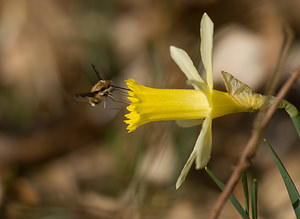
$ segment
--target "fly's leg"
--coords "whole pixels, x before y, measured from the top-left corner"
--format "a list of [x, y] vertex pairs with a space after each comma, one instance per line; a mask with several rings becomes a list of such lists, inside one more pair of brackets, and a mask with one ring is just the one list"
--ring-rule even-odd
[[110, 94], [108, 94], [108, 97], [112, 99], [113, 101], [118, 102], [125, 104], [129, 104], [129, 103], [120, 99], [118, 99]]

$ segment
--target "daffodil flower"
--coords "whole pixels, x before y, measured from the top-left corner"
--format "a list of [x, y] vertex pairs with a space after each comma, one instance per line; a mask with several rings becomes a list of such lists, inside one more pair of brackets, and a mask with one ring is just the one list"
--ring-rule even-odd
[[132, 103], [126, 108], [131, 112], [125, 116], [129, 119], [124, 121], [128, 126], [128, 132], [132, 132], [138, 127], [149, 122], [165, 120], [179, 120], [179, 124], [183, 126], [202, 124], [202, 128], [195, 145], [176, 183], [177, 190], [185, 179], [194, 161], [195, 161], [197, 170], [206, 166], [211, 156], [212, 136], [212, 120], [223, 115], [240, 112], [252, 112], [262, 109], [271, 103], [270, 99], [262, 95], [253, 92], [247, 85], [236, 79], [228, 73], [222, 71], [222, 75], [228, 92], [224, 92], [213, 89], [213, 64], [212, 60], [213, 40], [213, 23], [206, 12], [201, 19], [200, 28], [200, 35], [201, 39], [200, 52], [206, 73], [206, 82], [202, 79], [190, 58], [184, 50], [171, 46], [170, 51], [171, 56], [186, 76], [189, 82], [196, 90], [186, 89], [158, 89], [146, 87], [138, 84], [132, 79], [126, 81], [127, 85], [130, 89], [128, 98]]

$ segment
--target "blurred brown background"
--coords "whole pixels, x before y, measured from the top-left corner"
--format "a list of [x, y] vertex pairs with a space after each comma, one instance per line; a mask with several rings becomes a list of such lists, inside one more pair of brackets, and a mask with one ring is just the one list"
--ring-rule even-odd
[[[101, 104], [93, 108], [88, 103], [76, 101], [73, 94], [89, 91], [97, 79], [90, 65], [95, 64], [105, 78], [113, 80], [116, 85], [125, 86], [125, 79], [132, 78], [144, 85], [162, 88], [191, 88], [185, 84], [185, 77], [169, 56], [169, 46], [173, 45], [185, 49], [201, 71], [199, 48], [199, 24], [203, 13], [207, 12], [215, 24], [214, 79], [216, 88], [225, 90], [220, 75], [221, 70], [226, 70], [258, 92], [263, 92], [275, 69], [286, 37], [293, 35], [294, 39], [277, 88], [286, 80], [293, 69], [300, 64], [300, 2], [296, 0], [281, 1], [235, 0], [114, 0], [61, 1], [53, 0], [0, 0], [0, 213], [0, 218], [147, 218], [207, 218], [220, 192], [205, 172], [192, 169], [186, 181], [179, 190], [175, 191], [175, 182], [196, 140], [200, 127], [184, 129], [177, 127], [174, 121], [146, 124], [129, 135], [123, 122], [126, 105], [109, 101], [105, 110]], [[226, 116], [213, 121], [213, 150], [209, 168], [223, 180], [227, 180], [250, 135], [255, 114], [246, 113]], [[292, 218], [294, 214], [284, 185], [266, 146], [262, 143], [248, 175], [259, 179], [259, 218]], [[296, 184], [300, 186], [299, 164], [299, 140], [288, 116], [283, 111], [277, 111], [264, 134], [277, 151]], [[300, 107], [299, 91], [300, 81], [289, 92], [288, 100]], [[227, 203], [220, 218], [240, 218], [231, 204]], [[235, 194], [243, 203], [241, 186], [237, 185]]]

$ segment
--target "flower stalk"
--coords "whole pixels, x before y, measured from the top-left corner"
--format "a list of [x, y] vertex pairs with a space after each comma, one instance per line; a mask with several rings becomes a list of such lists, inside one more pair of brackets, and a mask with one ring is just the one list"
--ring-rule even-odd
[[280, 103], [278, 107], [279, 108], [283, 108], [289, 115], [295, 127], [299, 138], [300, 138], [300, 117], [298, 109], [293, 105], [289, 102], [287, 100], [283, 99]]

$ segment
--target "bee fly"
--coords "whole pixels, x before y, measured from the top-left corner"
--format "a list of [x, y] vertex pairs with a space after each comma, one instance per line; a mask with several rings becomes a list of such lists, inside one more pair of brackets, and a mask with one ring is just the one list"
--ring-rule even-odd
[[126, 104], [127, 103], [114, 97], [112, 94], [113, 91], [119, 91], [125, 94], [124, 90], [129, 91], [130, 89], [125, 88], [113, 85], [111, 80], [105, 80], [101, 78], [99, 73], [95, 66], [92, 63], [92, 66], [99, 80], [92, 88], [90, 92], [87, 93], [77, 94], [74, 96], [84, 98], [88, 97], [88, 102], [93, 106], [100, 103], [103, 99], [104, 103], [104, 108], [106, 108], [106, 100], [109, 96], [113, 101], [118, 102], [124, 103]]

